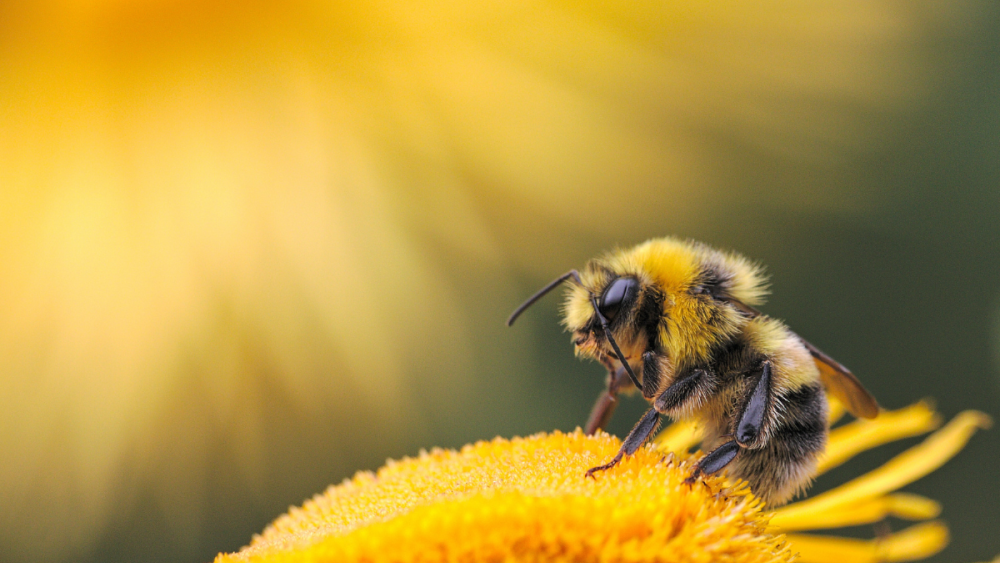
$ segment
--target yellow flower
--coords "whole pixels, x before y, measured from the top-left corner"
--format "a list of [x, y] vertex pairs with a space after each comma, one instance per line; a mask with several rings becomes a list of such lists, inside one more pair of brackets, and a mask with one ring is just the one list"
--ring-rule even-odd
[[[375, 473], [363, 472], [281, 516], [239, 553], [218, 556], [216, 563], [247, 561], [287, 562], [394, 561], [724, 561], [745, 562], [905, 561], [927, 557], [945, 547], [948, 529], [934, 520], [873, 541], [788, 533], [874, 522], [889, 515], [921, 521], [936, 517], [941, 507], [931, 499], [893, 491], [939, 467], [962, 448], [975, 429], [989, 425], [988, 416], [969, 410], [924, 441], [878, 469], [825, 493], [768, 513], [742, 482], [731, 483], [722, 476], [712, 476], [690, 486], [683, 483], [699, 457], [686, 451], [698, 440], [694, 423], [673, 424], [652, 444], [594, 480], [582, 478], [585, 470], [613, 456], [621, 443], [610, 435], [586, 436], [579, 431], [477, 443], [456, 451], [437, 450], [387, 465]], [[825, 471], [867, 448], [931, 430], [940, 420], [925, 402], [898, 411], [886, 412], [873, 421], [855, 421], [833, 430], [820, 470]]]

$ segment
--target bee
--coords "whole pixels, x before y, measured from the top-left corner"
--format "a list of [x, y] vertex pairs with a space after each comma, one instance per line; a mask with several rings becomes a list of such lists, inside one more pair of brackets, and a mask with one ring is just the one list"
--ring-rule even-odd
[[608, 463], [587, 470], [587, 476], [609, 469], [639, 449], [656, 430], [663, 415], [675, 420], [697, 418], [703, 428], [702, 449], [709, 452], [700, 459], [687, 482], [725, 469], [730, 477], [745, 479], [755, 494], [773, 506], [783, 504], [808, 487], [827, 440], [828, 393], [839, 399], [855, 417], [873, 418], [880, 412], [877, 402], [848, 369], [790, 330], [784, 323], [757, 310], [767, 292], [767, 280], [761, 266], [737, 254], [720, 251], [698, 242], [659, 238], [591, 260], [582, 272], [573, 269], [545, 286], [512, 313], [508, 326], [528, 307], [563, 282], [570, 282], [564, 307], [564, 322], [578, 356], [596, 360], [608, 368], [607, 388], [598, 399], [585, 428], [590, 434], [605, 426], [613, 411], [619, 391], [638, 390], [652, 405], [626, 437], [617, 455]]

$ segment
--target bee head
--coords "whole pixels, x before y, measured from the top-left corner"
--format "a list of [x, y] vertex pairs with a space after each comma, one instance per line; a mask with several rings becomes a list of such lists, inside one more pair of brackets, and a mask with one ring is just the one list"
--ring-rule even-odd
[[643, 271], [630, 268], [613, 268], [603, 260], [591, 261], [582, 273], [581, 283], [569, 288], [564, 307], [564, 324], [571, 333], [576, 355], [597, 360], [612, 370], [620, 366], [638, 370], [642, 363], [642, 354], [655, 346], [660, 332], [658, 327], [663, 318], [663, 293]]
[[[744, 305], [758, 303], [763, 293], [764, 278], [758, 266], [737, 255], [718, 251], [700, 243], [667, 238], [652, 240], [630, 249], [617, 250], [590, 262], [581, 273], [581, 282], [570, 288], [564, 307], [564, 324], [572, 332], [577, 354], [603, 361], [616, 358], [610, 341], [614, 339], [634, 366], [644, 351], [652, 350], [673, 360], [703, 358], [710, 354], [712, 349], [736, 331], [754, 311]], [[602, 315], [607, 323], [611, 339], [606, 336], [600, 322]]]
[[[573, 333], [577, 354], [595, 358], [607, 364], [615, 360], [621, 361], [633, 383], [639, 388], [640, 384], [629, 362], [634, 353], [634, 330], [629, 321], [633, 316], [634, 305], [641, 300], [641, 283], [636, 277], [624, 276], [614, 276], [613, 272], [593, 268], [591, 264], [585, 272], [586, 281], [575, 269], [568, 272], [541, 289], [513, 312], [506, 323], [510, 326], [525, 309], [564, 281], [571, 280], [572, 284], [566, 304], [567, 316], [565, 323]], [[624, 353], [612, 331], [624, 337], [623, 341], [630, 344]], [[570, 318], [586, 320], [575, 326]]]
[[635, 385], [641, 386], [631, 367], [639, 364], [640, 356], [649, 349], [671, 359], [708, 357], [715, 346], [737, 330], [751, 316], [758, 314], [750, 307], [760, 302], [766, 290], [766, 280], [759, 266], [735, 254], [721, 252], [699, 243], [669, 238], [651, 240], [630, 249], [616, 250], [601, 258], [591, 261], [582, 272], [571, 270], [540, 290], [517, 309], [508, 320], [508, 326], [529, 306], [563, 282], [570, 282], [564, 308], [564, 325], [572, 333], [576, 354], [599, 360], [611, 369], [620, 361]]

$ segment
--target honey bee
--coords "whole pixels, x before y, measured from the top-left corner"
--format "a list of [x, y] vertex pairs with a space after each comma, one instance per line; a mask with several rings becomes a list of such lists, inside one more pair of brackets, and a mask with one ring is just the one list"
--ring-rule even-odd
[[784, 323], [753, 308], [763, 302], [767, 281], [761, 266], [735, 253], [722, 252], [699, 242], [660, 238], [590, 261], [582, 272], [571, 270], [544, 287], [514, 311], [506, 323], [510, 326], [525, 309], [563, 282], [570, 282], [564, 308], [563, 324], [571, 333], [576, 355], [597, 360], [608, 369], [607, 390], [600, 396], [586, 425], [589, 434], [607, 425], [620, 391], [638, 389], [652, 405], [624, 440], [619, 452], [609, 463], [587, 470], [587, 476], [609, 469], [634, 452], [655, 432], [662, 414], [674, 420], [696, 418], [703, 428], [702, 449], [708, 453], [701, 458], [688, 481], [726, 469], [729, 476], [746, 480], [754, 493], [772, 506], [783, 504], [807, 487], [815, 472], [816, 462], [827, 441], [827, 392], [839, 399], [854, 416], [873, 419], [880, 412], [877, 402], [849, 370], [789, 329]]

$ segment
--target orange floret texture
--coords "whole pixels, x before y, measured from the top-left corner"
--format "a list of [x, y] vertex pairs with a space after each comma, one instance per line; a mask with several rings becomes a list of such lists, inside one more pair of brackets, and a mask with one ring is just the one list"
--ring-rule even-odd
[[790, 561], [793, 556], [781, 535], [767, 532], [767, 513], [743, 484], [729, 487], [723, 478], [711, 477], [685, 485], [695, 460], [645, 447], [595, 479], [584, 478], [586, 469], [607, 461], [617, 452], [621, 442], [605, 434], [589, 437], [578, 431], [475, 443], [459, 451], [439, 450], [388, 464], [376, 473], [363, 472], [281, 516], [239, 553], [218, 556], [216, 563], [243, 561], [388, 562], [642, 561], [647, 562], [703, 561], [762, 562]]

